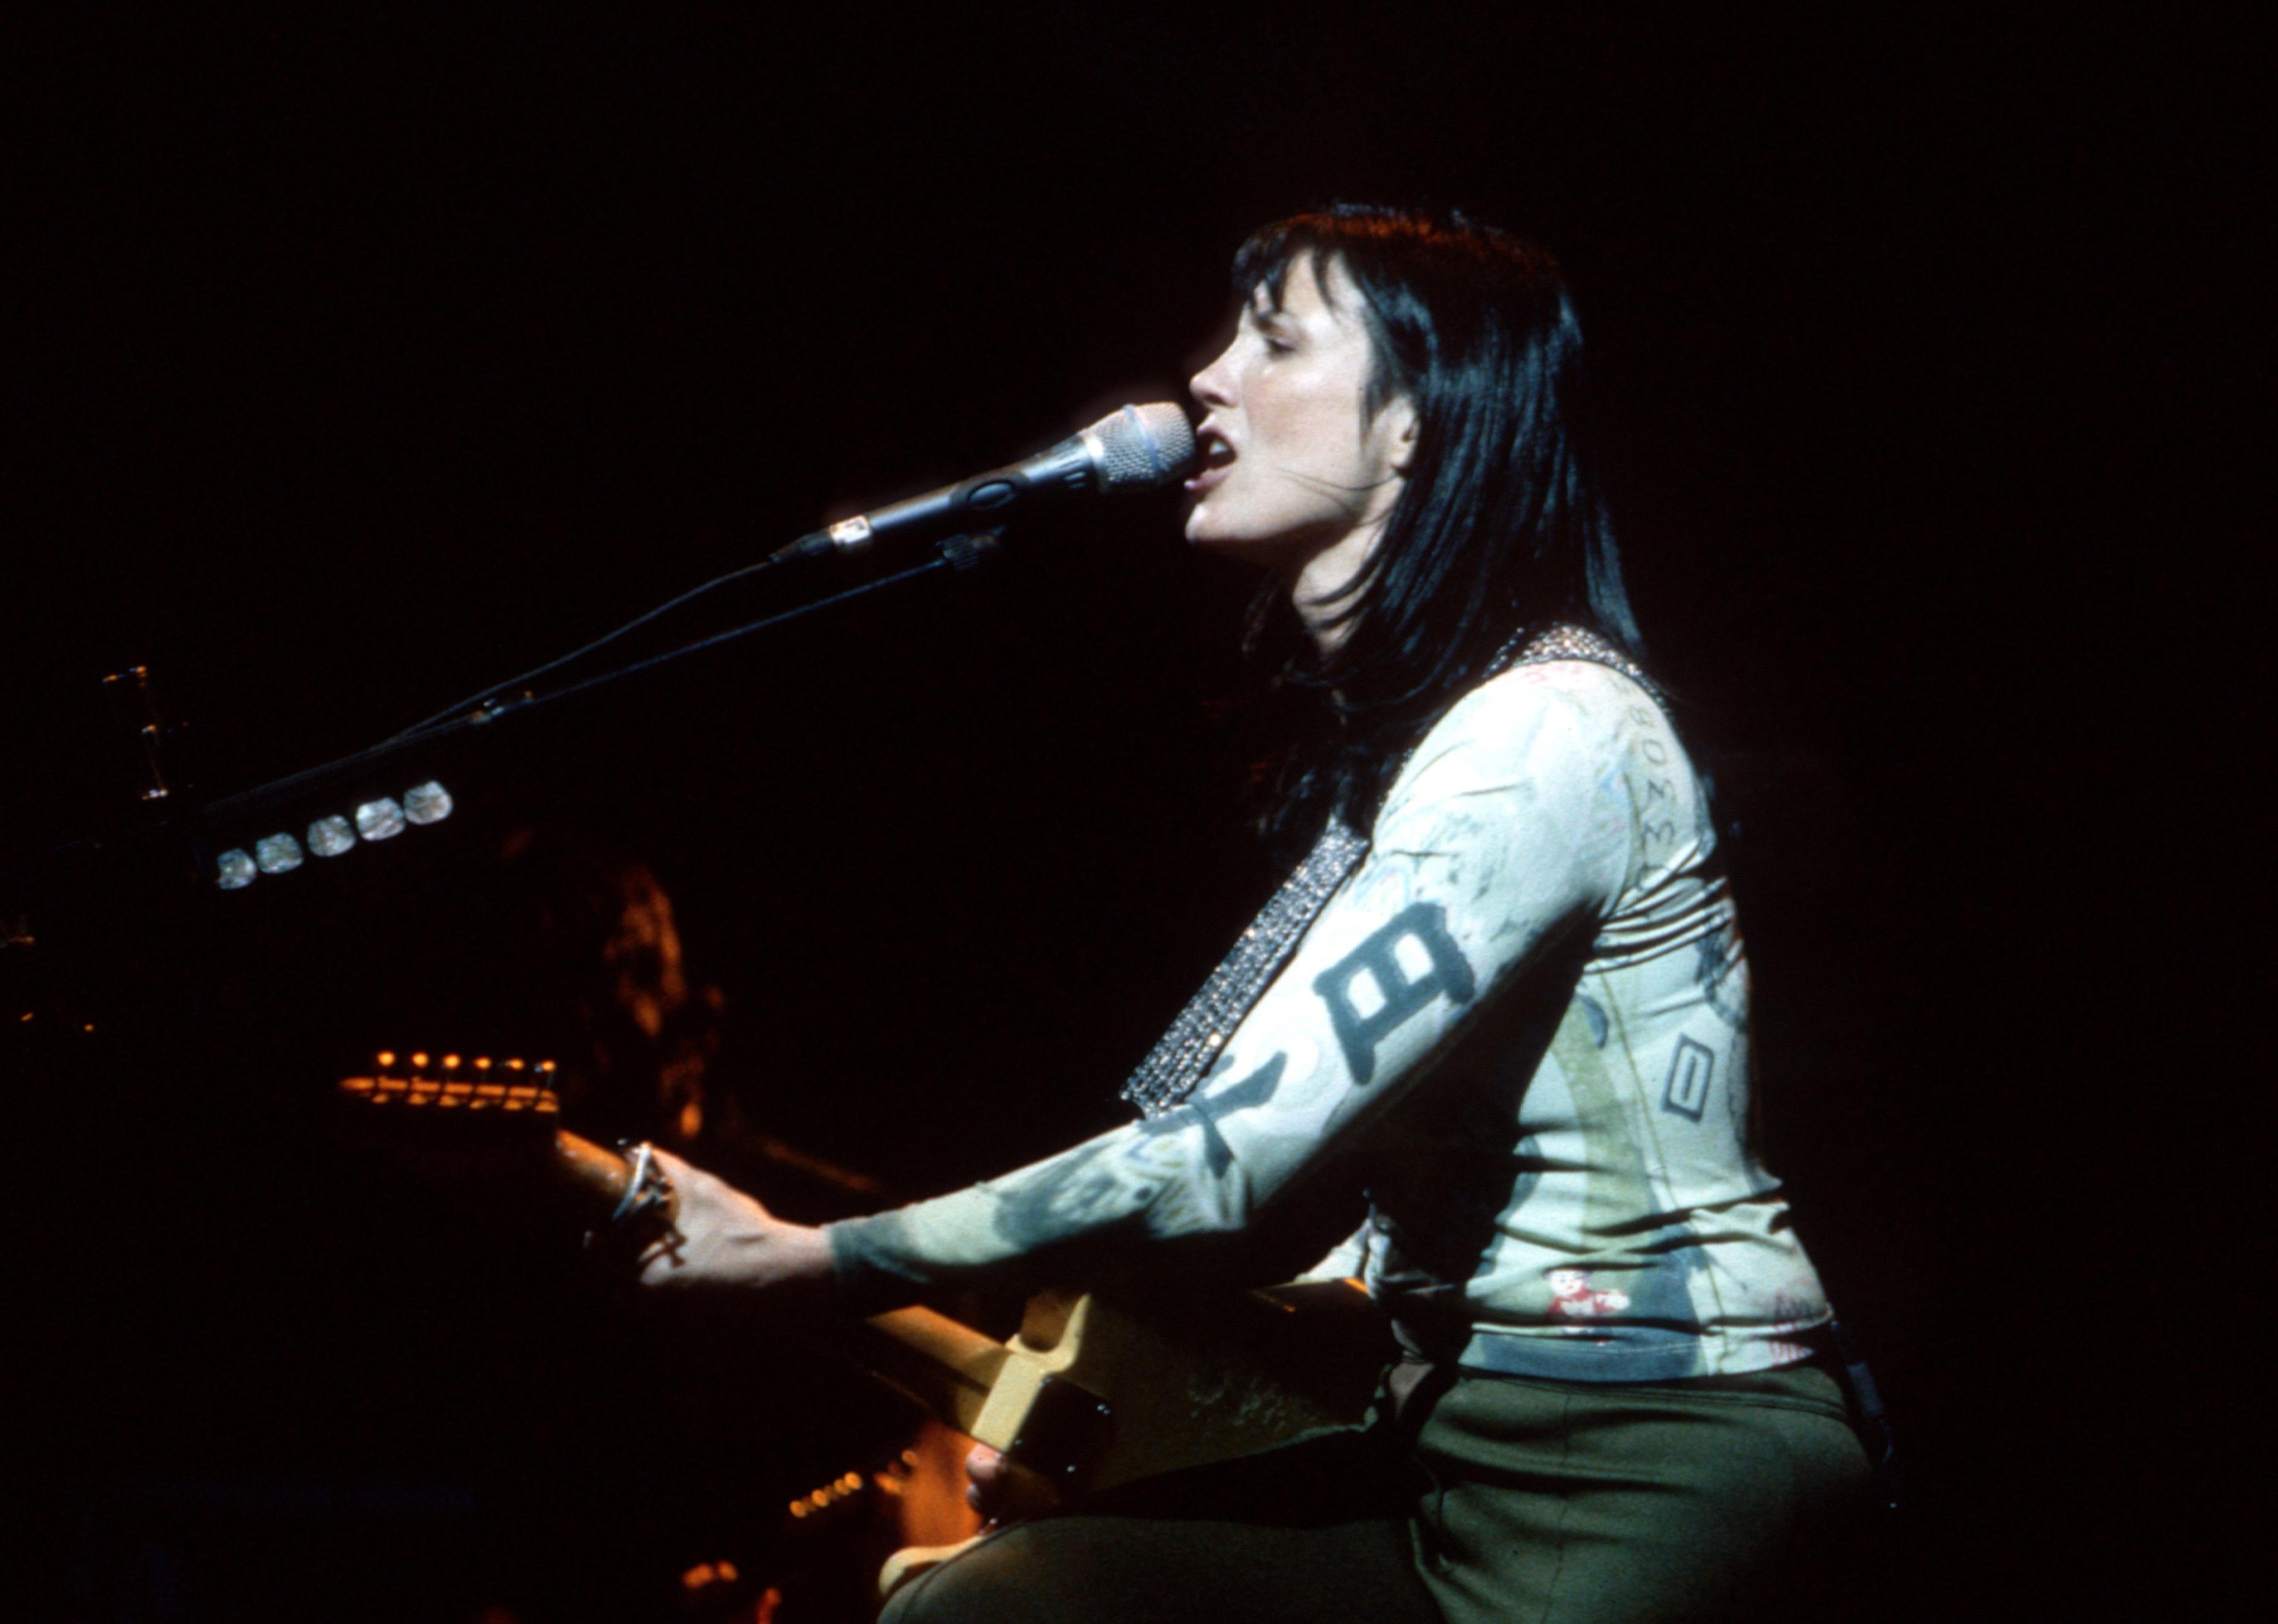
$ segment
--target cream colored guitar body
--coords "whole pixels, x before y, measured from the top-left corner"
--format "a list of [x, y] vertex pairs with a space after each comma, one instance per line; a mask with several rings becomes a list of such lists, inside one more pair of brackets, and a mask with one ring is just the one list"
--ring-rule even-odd
[[[1019, 1334], [1001, 1344], [922, 1308], [879, 1316], [868, 1325], [907, 1351], [928, 1342], [936, 1388], [929, 1393], [874, 1359], [865, 1361], [931, 1408], [948, 1424], [998, 1450], [1071, 1497], [1266, 1448], [1313, 1429], [1361, 1421], [1390, 1346], [1382, 1320], [1354, 1282], [1334, 1281], [1208, 1298], [1169, 1313], [1154, 1302], [1140, 1310], [1099, 1294], [1046, 1292], [1030, 1300]], [[908, 1549], [891, 1558], [880, 1576], [883, 1595], [971, 1544]], [[976, 1341], [953, 1349], [940, 1328], [951, 1327]], [[940, 1379], [952, 1363], [962, 1374], [954, 1384]]]

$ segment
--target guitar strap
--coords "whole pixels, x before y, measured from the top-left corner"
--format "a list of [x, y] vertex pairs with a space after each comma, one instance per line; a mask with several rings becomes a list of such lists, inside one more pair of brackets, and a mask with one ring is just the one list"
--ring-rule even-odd
[[[1333, 815], [1323, 832], [1127, 1082], [1121, 1095], [1150, 1120], [1184, 1103], [1209, 1074], [1222, 1047], [1293, 954], [1314, 920], [1364, 861], [1370, 848], [1369, 838]], [[1560, 624], [1513, 638], [1490, 663], [1482, 682], [1517, 667], [1558, 661], [1585, 661], [1609, 668], [1638, 683], [1664, 709], [1666, 697], [1637, 664], [1607, 640], [1582, 627]]]

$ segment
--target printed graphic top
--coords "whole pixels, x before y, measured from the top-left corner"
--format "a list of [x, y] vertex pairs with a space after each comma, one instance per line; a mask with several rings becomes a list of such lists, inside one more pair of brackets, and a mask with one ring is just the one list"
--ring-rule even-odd
[[1830, 1316], [1779, 1191], [1748, 1149], [1747, 972], [1704, 794], [1665, 716], [1637, 684], [1600, 664], [1563, 661], [1517, 667], [1465, 695], [1425, 737], [1387, 794], [1367, 857], [1326, 907], [1189, 1103], [996, 1180], [829, 1229], [843, 1297], [868, 1313], [1000, 1272], [1044, 1277], [1253, 1227], [1271, 1204], [1319, 1179], [1364, 1178], [1370, 1220], [1314, 1274], [1357, 1274], [1422, 1352], [1488, 1370], [1584, 1381], [1654, 1381], [1767, 1369], [1805, 1357], [1796, 1336]]

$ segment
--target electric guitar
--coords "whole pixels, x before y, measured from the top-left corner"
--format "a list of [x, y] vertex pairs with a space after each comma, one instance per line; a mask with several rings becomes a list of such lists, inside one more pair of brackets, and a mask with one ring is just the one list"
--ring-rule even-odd
[[[1078, 1291], [1043, 1291], [1028, 1301], [1018, 1334], [1003, 1342], [927, 1307], [913, 1306], [844, 1324], [826, 1337], [829, 1349], [901, 1390], [952, 1429], [995, 1448], [1067, 1498], [1264, 1448], [1311, 1429], [1361, 1420], [1392, 1346], [1384, 1321], [1354, 1283], [1331, 1280], [1240, 1293], [1206, 1292], [1173, 1307]], [[395, 1124], [394, 1138], [432, 1146], [475, 1143], [516, 1147], [600, 1218], [623, 1199], [631, 1169], [624, 1157], [562, 1128], [551, 1065], [440, 1056], [440, 1075], [430, 1075], [431, 1056], [383, 1053], [374, 1075], [342, 1079], [339, 1092], [361, 1122]], [[881, 1577], [884, 1590], [959, 1547], [901, 1551]]]

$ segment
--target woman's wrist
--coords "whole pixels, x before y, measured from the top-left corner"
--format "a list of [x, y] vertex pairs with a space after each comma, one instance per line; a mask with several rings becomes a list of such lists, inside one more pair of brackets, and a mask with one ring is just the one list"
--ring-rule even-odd
[[776, 1255], [771, 1262], [772, 1278], [763, 1283], [828, 1288], [834, 1284], [836, 1274], [833, 1247], [824, 1228], [782, 1222], [775, 1247]]

